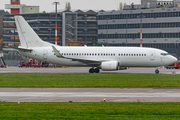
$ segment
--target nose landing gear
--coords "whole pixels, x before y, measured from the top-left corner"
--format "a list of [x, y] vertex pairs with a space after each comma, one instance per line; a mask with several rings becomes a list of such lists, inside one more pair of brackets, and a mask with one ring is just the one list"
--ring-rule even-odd
[[159, 74], [159, 70], [157, 68], [155, 71], [156, 74]]

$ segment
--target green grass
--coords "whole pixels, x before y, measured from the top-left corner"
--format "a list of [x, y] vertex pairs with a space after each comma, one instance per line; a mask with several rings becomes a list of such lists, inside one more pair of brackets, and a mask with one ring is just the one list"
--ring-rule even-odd
[[128, 119], [137, 120], [148, 119], [152, 120], [156, 119], [161, 120], [169, 120], [167, 119], [179, 120], [180, 118], [180, 103], [143, 103], [139, 102], [129, 103], [104, 102], [96, 103], [19, 103], [21, 104], [16, 103], [12, 103], [0, 102], [0, 119], [3, 120], [7, 120], [32, 119], [36, 120], [41, 119], [48, 119], [46, 120], [55, 119], [59, 120], [62, 119], [76, 119], [81, 120], [79, 119], [86, 120], [94, 119], [111, 120], [124, 120]]
[[42, 73], [1, 73], [0, 76], [0, 86], [24, 87], [180, 87], [180, 75], [176, 75], [152, 74], [91, 74], [87, 73], [83, 74], [80, 73], [76, 74], [77, 73], [69, 74], [70, 73], [62, 74]]

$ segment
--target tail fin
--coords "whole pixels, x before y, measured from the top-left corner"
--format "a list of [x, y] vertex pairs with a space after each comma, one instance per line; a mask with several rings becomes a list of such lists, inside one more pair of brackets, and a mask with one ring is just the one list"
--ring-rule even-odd
[[22, 16], [13, 16], [15, 17], [15, 21], [17, 28], [18, 33], [21, 45], [21, 46], [26, 48], [31, 47], [40, 47], [51, 46], [52, 44], [42, 41], [39, 37], [35, 32], [25, 20]]

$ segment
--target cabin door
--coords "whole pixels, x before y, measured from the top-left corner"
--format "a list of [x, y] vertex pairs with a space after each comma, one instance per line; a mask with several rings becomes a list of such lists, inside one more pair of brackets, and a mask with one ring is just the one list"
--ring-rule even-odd
[[151, 51], [150, 55], [150, 59], [153, 60], [155, 60], [155, 52], [153, 51]]
[[48, 52], [49, 51], [45, 50], [43, 52], [43, 59], [46, 60], [47, 60], [48, 56], [47, 58], [48, 54]]

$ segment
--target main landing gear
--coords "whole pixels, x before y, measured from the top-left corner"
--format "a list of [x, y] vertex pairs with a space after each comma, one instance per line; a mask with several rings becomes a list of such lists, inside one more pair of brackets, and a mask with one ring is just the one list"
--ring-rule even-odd
[[99, 73], [100, 72], [99, 68], [95, 68], [94, 70], [94, 68], [90, 68], [89, 71], [89, 73]]
[[159, 70], [157, 68], [155, 71], [156, 74], [159, 74]]

